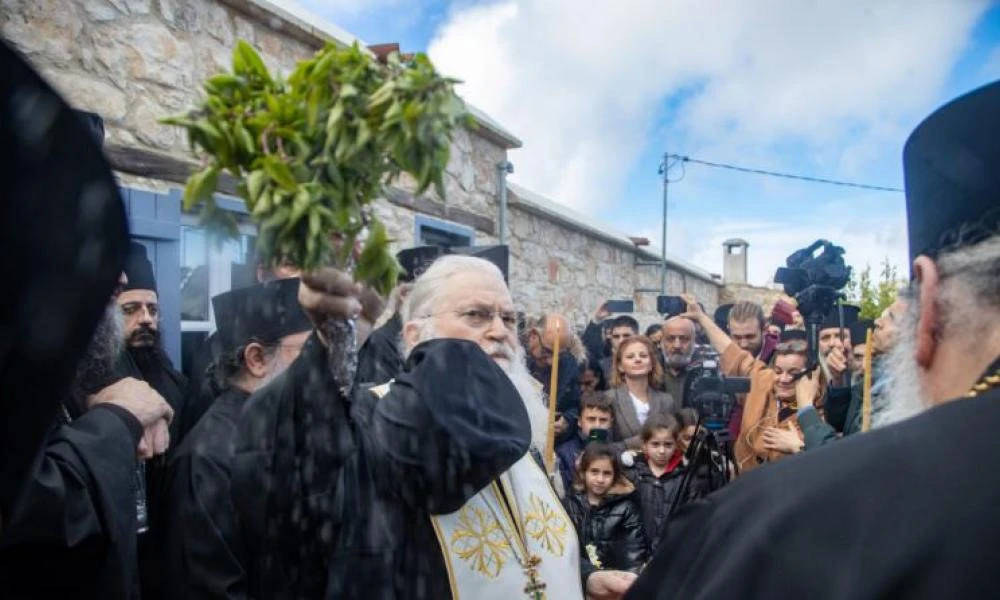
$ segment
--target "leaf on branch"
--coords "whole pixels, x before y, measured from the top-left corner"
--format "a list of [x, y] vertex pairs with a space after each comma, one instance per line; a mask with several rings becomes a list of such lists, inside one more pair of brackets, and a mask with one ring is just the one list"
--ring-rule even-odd
[[182, 200], [183, 208], [186, 212], [190, 210], [201, 201], [204, 201], [214, 209], [214, 202], [212, 196], [216, 189], [219, 172], [218, 168], [213, 165], [193, 174], [189, 179], [185, 187]]

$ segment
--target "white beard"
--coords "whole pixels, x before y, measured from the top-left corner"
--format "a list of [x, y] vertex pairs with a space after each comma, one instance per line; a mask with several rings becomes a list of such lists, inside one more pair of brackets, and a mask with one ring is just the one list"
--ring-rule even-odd
[[874, 416], [873, 427], [883, 427], [907, 419], [920, 413], [927, 409], [929, 404], [920, 384], [919, 369], [915, 356], [917, 317], [920, 308], [917, 302], [912, 301], [899, 326], [899, 332], [894, 346], [886, 356], [889, 381], [885, 393], [885, 408]]
[[[518, 392], [528, 415], [531, 428], [532, 446], [540, 452], [544, 451], [547, 442], [548, 422], [548, 410], [541, 392], [526, 366], [526, 354], [519, 342], [513, 348], [497, 342], [492, 348], [483, 349], [489, 354], [505, 354], [508, 358], [496, 360], [497, 364], [503, 369]], [[432, 322], [428, 319], [420, 329], [419, 342], [437, 338]]]

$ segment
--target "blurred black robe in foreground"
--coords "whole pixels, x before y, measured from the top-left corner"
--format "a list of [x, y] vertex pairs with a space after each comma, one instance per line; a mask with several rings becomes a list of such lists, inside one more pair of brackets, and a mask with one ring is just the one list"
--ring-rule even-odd
[[242, 546], [235, 523], [230, 487], [231, 459], [238, 418], [249, 394], [236, 388], [229, 388], [215, 401], [171, 457], [165, 499], [168, 528], [164, 532], [164, 556], [167, 575], [164, 596], [171, 599], [224, 598], [246, 598], [246, 580], [243, 568]]
[[369, 384], [376, 385], [385, 383], [393, 379], [403, 368], [404, 363], [400, 348], [402, 329], [401, 316], [397, 313], [383, 325], [373, 330], [358, 352], [358, 365], [356, 375], [356, 380], [360, 385]]
[[66, 426], [58, 420], [62, 408], [67, 405], [78, 362], [86, 351], [120, 275], [127, 247], [127, 227], [124, 209], [109, 168], [90, 129], [8, 46], [0, 41], [0, 244], [5, 258], [0, 265], [0, 278], [6, 286], [0, 302], [0, 503], [0, 595], [4, 598], [130, 598], [136, 591], [136, 509], [133, 483], [141, 424], [125, 410], [110, 406], [96, 407]]
[[[754, 471], [697, 504], [690, 505], [671, 522], [658, 552], [628, 595], [629, 599], [791, 598], [864, 600], [878, 598], [995, 598], [1000, 588], [1000, 570], [996, 569], [1000, 536], [1000, 447], [995, 436], [1000, 427], [1000, 389], [995, 388], [975, 398], [955, 400], [899, 424], [842, 440]], [[1000, 368], [998, 360], [989, 372]]]
[[428, 514], [453, 512], [525, 455], [530, 443], [530, 424], [520, 396], [502, 369], [473, 342], [450, 339], [430, 340], [416, 347], [387, 395], [379, 399], [368, 390], [358, 390], [350, 402], [338, 393], [329, 371], [325, 349], [313, 334], [288, 370], [252, 396], [241, 415], [233, 464], [232, 492], [247, 554], [252, 598], [422, 599], [441, 600], [451, 596], [444, 560]]

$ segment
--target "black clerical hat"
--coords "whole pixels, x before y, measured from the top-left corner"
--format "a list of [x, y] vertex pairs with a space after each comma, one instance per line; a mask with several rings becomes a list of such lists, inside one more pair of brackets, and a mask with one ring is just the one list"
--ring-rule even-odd
[[505, 245], [496, 245], [492, 246], [472, 246], [447, 248], [435, 246], [423, 246], [406, 249], [397, 253], [396, 257], [405, 272], [400, 278], [400, 282], [411, 282], [421, 275], [437, 258], [449, 254], [467, 255], [485, 259], [498, 267], [503, 275], [505, 282], [508, 282], [509, 256], [509, 247]]
[[230, 291], [216, 296], [212, 300], [217, 330], [216, 335], [222, 348], [232, 350], [244, 345], [255, 338], [261, 341], [272, 342], [286, 336], [310, 330], [314, 327], [298, 302], [299, 278], [276, 280]]
[[479, 246], [457, 247], [450, 248], [452, 253], [464, 255], [473, 256], [487, 260], [497, 266], [501, 272], [505, 281], [509, 284], [509, 247], [506, 245], [493, 245], [489, 246]]
[[0, 336], [5, 341], [0, 352], [0, 510], [6, 512], [35, 465], [46, 436], [52, 431], [60, 403], [66, 400], [78, 365], [117, 284], [127, 250], [128, 234], [125, 212], [112, 172], [90, 131], [60, 96], [4, 40], [0, 40], [0, 204], [0, 251], [5, 259], [0, 269], [6, 292], [0, 295]]
[[[860, 307], [853, 305], [843, 304], [843, 327], [850, 328], [858, 319], [860, 312]], [[837, 305], [834, 305], [824, 318], [819, 329], [836, 328], [840, 326], [840, 310]]]
[[779, 342], [783, 343], [795, 341], [807, 341], [807, 331], [800, 329], [787, 329], [782, 331], [779, 338]]
[[146, 248], [143, 244], [136, 242], [131, 242], [128, 255], [126, 259], [124, 271], [128, 280], [124, 290], [151, 290], [156, 292], [157, 290], [153, 267], [147, 256]]
[[974, 244], [995, 233], [1000, 222], [1000, 104], [1000, 81], [982, 87], [952, 101], [932, 113], [916, 128], [907, 141], [903, 153], [910, 259], [922, 254], [934, 257], [943, 249]]
[[850, 326], [851, 345], [858, 345], [866, 343], [867, 332], [874, 327], [873, 321], [869, 319], [863, 319], [857, 321]]
[[421, 274], [438, 258], [448, 253], [447, 249], [437, 246], [421, 246], [417, 247], [405, 249], [397, 253], [396, 257], [404, 271], [399, 277], [399, 282], [412, 282]]
[[729, 331], [728, 326], [729, 315], [734, 304], [724, 304], [719, 306], [714, 313], [713, 319], [716, 325], [727, 332]]

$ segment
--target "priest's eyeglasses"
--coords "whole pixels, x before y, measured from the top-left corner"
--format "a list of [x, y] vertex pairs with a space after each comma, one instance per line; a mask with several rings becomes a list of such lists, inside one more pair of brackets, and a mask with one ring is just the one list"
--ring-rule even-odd
[[496, 310], [484, 307], [473, 307], [465, 309], [448, 311], [445, 313], [455, 314], [464, 320], [470, 327], [479, 328], [486, 328], [498, 317], [507, 329], [514, 331], [517, 327], [518, 319], [516, 312], [503, 310]]

